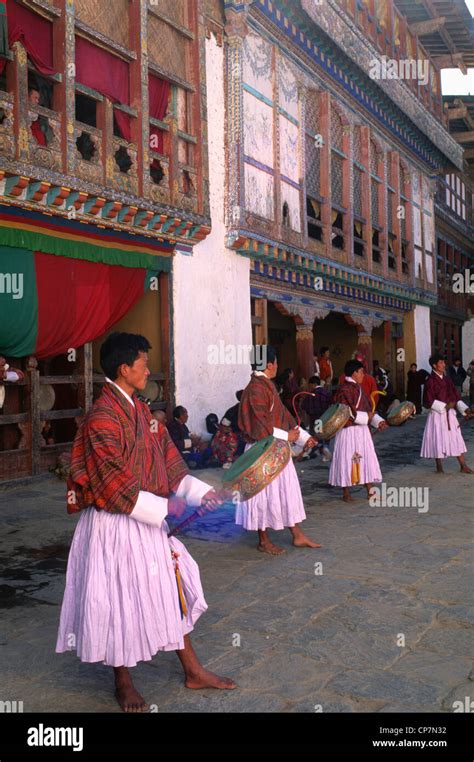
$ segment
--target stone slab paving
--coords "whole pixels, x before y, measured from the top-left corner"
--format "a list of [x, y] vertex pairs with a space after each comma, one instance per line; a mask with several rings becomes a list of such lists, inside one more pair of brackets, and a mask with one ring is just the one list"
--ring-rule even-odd
[[[232, 505], [195, 522], [181, 536], [200, 566], [209, 610], [199, 619], [192, 639], [206, 667], [237, 679], [240, 688], [235, 692], [189, 691], [183, 687], [180, 665], [174, 653], [163, 653], [134, 669], [137, 686], [158, 711], [267, 712], [453, 711], [453, 701], [474, 698], [472, 562], [474, 476], [458, 474], [456, 460], [448, 461], [445, 476], [434, 475], [433, 464], [418, 458], [424, 417], [377, 435], [375, 441], [387, 486], [430, 488], [428, 511], [420, 513], [416, 507], [370, 507], [361, 488], [351, 506], [340, 501], [338, 492], [327, 485], [328, 466], [317, 459], [297, 464], [307, 512], [306, 532], [323, 544], [322, 550], [292, 549], [289, 532], [278, 533], [278, 540], [288, 552], [279, 558], [257, 553], [255, 536], [234, 525]], [[0, 700], [23, 700], [24, 711], [119, 711], [111, 694], [111, 669], [99, 664], [81, 664], [73, 653], [55, 655], [54, 647], [68, 551], [76, 519], [65, 514], [64, 485], [52, 476], [0, 490], [2, 525], [0, 540]], [[474, 426], [471, 422], [463, 428], [474, 465]], [[218, 469], [195, 473], [218, 486], [222, 474]]]

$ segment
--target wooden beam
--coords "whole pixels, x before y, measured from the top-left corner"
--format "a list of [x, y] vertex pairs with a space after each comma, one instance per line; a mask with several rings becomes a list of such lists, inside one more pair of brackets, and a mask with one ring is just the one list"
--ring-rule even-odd
[[414, 35], [421, 36], [434, 33], [444, 26], [446, 21], [446, 17], [438, 17], [418, 22], [410, 23], [409, 26], [410, 32]]
[[474, 159], [474, 148], [464, 149], [463, 158], [466, 159]]
[[455, 68], [459, 68], [463, 74], [467, 75], [467, 67], [464, 61], [462, 53], [454, 53], [452, 54], [446, 54], [439, 56], [432, 56], [432, 60], [438, 69]]
[[446, 109], [446, 113], [449, 120], [459, 119], [464, 118], [468, 116], [468, 110], [466, 106], [456, 108]]
[[474, 131], [468, 131], [464, 132], [455, 132], [451, 133], [451, 136], [460, 143], [465, 143], [474, 141]]

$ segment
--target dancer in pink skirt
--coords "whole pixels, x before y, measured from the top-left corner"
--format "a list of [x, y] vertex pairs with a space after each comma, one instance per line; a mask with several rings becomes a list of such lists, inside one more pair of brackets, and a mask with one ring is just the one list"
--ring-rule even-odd
[[205, 670], [193, 650], [189, 634], [200, 615], [207, 609], [202, 590], [198, 566], [181, 542], [169, 537], [165, 515], [181, 516], [186, 504], [205, 510], [214, 510], [222, 501], [209, 485], [191, 476], [164, 426], [151, 415], [149, 408], [133, 394], [145, 388], [150, 372], [147, 368], [149, 343], [143, 336], [114, 332], [101, 346], [101, 364], [108, 382], [78, 431], [72, 449], [70, 477], [68, 481], [68, 513], [80, 512], [70, 551], [56, 649], [57, 653], [75, 649], [82, 662], [101, 662], [114, 668], [116, 698], [122, 710], [129, 712], [148, 711], [149, 707], [134, 687], [128, 668], [151, 659], [160, 650], [176, 650], [184, 670], [186, 688], [203, 688], [234, 689], [235, 683]]
[[451, 379], [445, 375], [446, 363], [442, 355], [435, 353], [429, 360], [432, 372], [425, 384], [423, 398], [423, 407], [430, 409], [425, 427], [420, 455], [424, 458], [434, 458], [436, 462], [436, 473], [443, 473], [442, 459], [453, 456], [458, 459], [461, 473], [474, 473], [465, 463], [466, 446], [460, 430], [460, 426], [457, 419], [456, 410], [467, 419], [473, 417], [473, 413], [465, 403], [461, 400], [460, 395]]
[[[258, 550], [273, 555], [280, 555], [286, 551], [269, 540], [267, 529], [281, 530], [287, 527], [291, 532], [294, 546], [316, 548], [322, 547], [306, 537], [298, 524], [306, 518], [298, 477], [293, 463], [291, 459], [279, 475], [266, 488], [249, 500], [237, 504], [236, 515], [236, 524], [242, 525], [246, 530], [257, 531], [259, 537]], [[278, 364], [275, 347], [266, 346], [266, 367], [264, 371], [254, 371], [249, 384], [243, 392], [240, 402], [238, 424], [248, 444], [247, 449], [254, 443], [271, 435], [292, 442], [296, 442], [306, 449], [314, 447], [316, 442], [310, 435], [298, 426], [295, 420], [281, 401], [272, 379], [276, 376]]]
[[334, 450], [329, 475], [329, 483], [334, 486], [341, 486], [343, 490], [343, 500], [350, 502], [354, 501], [349, 491], [349, 487], [359, 484], [366, 484], [367, 495], [370, 499], [373, 482], [382, 482], [382, 477], [369, 426], [369, 422], [377, 431], [389, 427], [382, 417], [372, 412], [372, 405], [361, 386], [365, 373], [363, 363], [358, 360], [349, 360], [344, 367], [345, 381], [339, 386], [334, 394], [334, 402], [348, 405], [351, 409], [351, 418], [343, 429], [336, 434]]

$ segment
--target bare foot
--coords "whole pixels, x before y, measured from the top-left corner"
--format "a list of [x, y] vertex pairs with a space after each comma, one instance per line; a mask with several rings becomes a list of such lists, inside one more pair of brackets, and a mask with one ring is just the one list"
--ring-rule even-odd
[[298, 547], [320, 548], [323, 546], [316, 543], [310, 539], [303, 533], [293, 538], [293, 543], [292, 541], [293, 546]]
[[472, 469], [470, 469], [467, 465], [463, 465], [462, 467], [461, 465], [460, 472], [462, 473], [466, 473], [470, 474], [474, 473]]
[[263, 543], [261, 542], [257, 545], [257, 549], [261, 552], [270, 554], [271, 555], [280, 555], [285, 554], [286, 550], [276, 545], [270, 541], [268, 541]]
[[137, 692], [132, 683], [116, 685], [115, 696], [123, 712], [148, 712], [150, 708], [141, 695]]
[[374, 488], [369, 489], [367, 491], [367, 499], [369, 499], [369, 501], [372, 496], [376, 495], [376, 492], [374, 492]]
[[[437, 467], [435, 473], [440, 474], [444, 474], [444, 470], [443, 470], [442, 466], [438, 466], [440, 467]], [[462, 467], [461, 470], [462, 472]]]
[[237, 688], [237, 684], [229, 678], [219, 676], [202, 668], [198, 673], [186, 676], [185, 687], [192, 689], [203, 689], [210, 688], [224, 690], [232, 690]]
[[354, 502], [354, 498], [349, 494], [347, 494], [342, 496], [342, 500], [346, 502]]

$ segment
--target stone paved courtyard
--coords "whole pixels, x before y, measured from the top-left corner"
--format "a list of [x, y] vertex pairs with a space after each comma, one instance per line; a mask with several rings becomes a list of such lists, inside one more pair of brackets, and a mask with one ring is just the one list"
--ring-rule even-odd
[[[353, 505], [345, 504], [327, 483], [328, 465], [316, 460], [298, 464], [307, 514], [306, 532], [325, 546], [320, 550], [292, 549], [289, 533], [279, 533], [278, 540], [288, 551], [278, 559], [256, 552], [256, 537], [235, 527], [230, 507], [198, 521], [181, 537], [199, 564], [209, 609], [197, 624], [192, 640], [206, 667], [237, 679], [240, 688], [233, 692], [193, 692], [183, 688], [179, 663], [174, 653], [159, 654], [149, 663], [142, 663], [133, 671], [138, 689], [158, 711], [265, 712], [366, 712], [452, 712], [454, 702], [474, 698], [473, 645], [472, 557], [474, 476], [458, 474], [456, 460], [449, 461], [444, 476], [434, 475], [433, 464], [418, 458], [424, 417], [375, 436], [385, 481], [389, 486], [430, 488], [428, 510], [422, 513], [417, 507], [370, 507], [361, 488]], [[49, 476], [0, 492], [2, 527], [0, 542], [0, 700], [23, 701], [24, 711], [119, 711], [111, 692], [111, 669], [100, 664], [82, 665], [73, 653], [55, 655], [54, 649], [68, 550], [76, 520], [65, 513], [64, 484]], [[468, 461], [474, 466], [474, 424], [462, 427], [469, 448]], [[216, 469], [196, 474], [218, 484], [221, 472]]]

